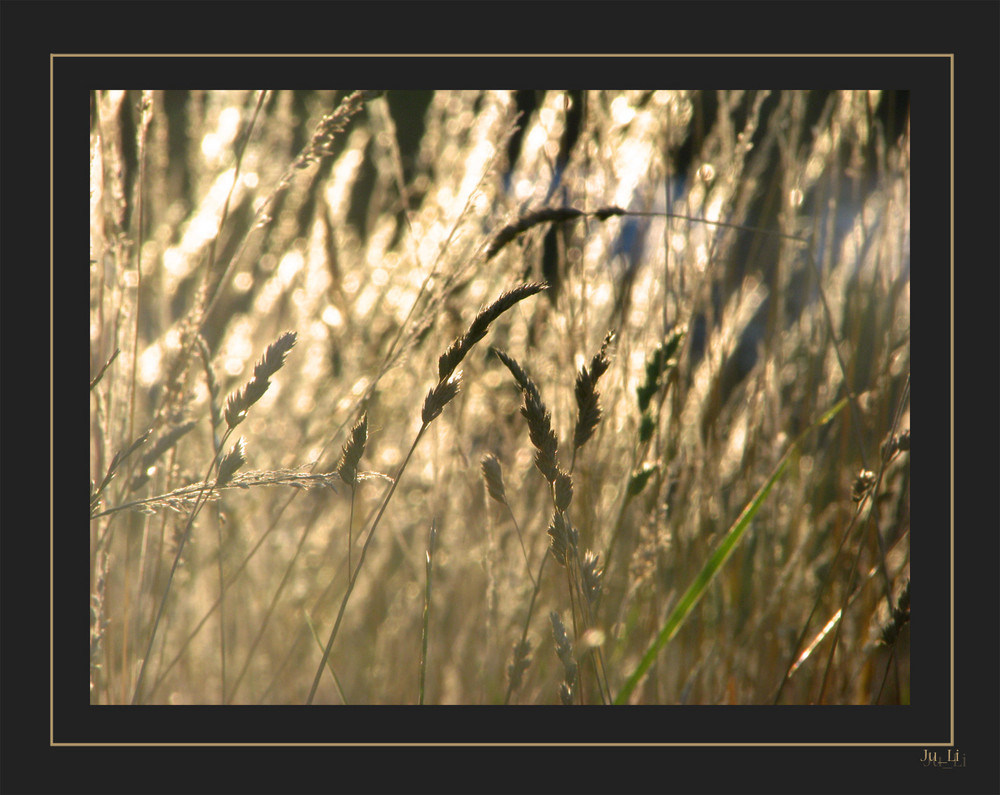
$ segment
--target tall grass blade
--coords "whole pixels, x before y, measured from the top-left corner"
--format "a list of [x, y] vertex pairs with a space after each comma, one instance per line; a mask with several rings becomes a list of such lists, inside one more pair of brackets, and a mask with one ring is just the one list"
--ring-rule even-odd
[[635, 670], [628, 678], [613, 702], [618, 705], [625, 704], [663, 648], [677, 633], [716, 575], [726, 562], [785, 469], [790, 457], [807, 433], [831, 420], [849, 402], [845, 397], [819, 418], [790, 445], [769, 478], [743, 510], [718, 547], [705, 564], [667, 619], [664, 625]]

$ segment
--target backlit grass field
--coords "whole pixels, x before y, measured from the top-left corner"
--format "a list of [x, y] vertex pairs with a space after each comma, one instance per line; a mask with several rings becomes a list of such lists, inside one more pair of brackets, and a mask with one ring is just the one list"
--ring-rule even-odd
[[907, 95], [899, 92], [622, 91], [287, 91], [93, 92], [91, 103], [91, 561], [91, 702], [97, 704], [832, 704], [909, 703], [909, 132]]

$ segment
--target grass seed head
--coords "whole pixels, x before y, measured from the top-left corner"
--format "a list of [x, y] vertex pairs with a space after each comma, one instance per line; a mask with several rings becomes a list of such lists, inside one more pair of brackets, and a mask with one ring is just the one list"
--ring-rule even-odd
[[444, 408], [458, 393], [461, 387], [461, 371], [454, 373], [446, 380], [442, 380], [428, 392], [423, 405], [421, 415], [422, 421], [425, 426], [439, 416]]
[[597, 389], [597, 382], [610, 366], [607, 349], [614, 337], [614, 332], [608, 331], [600, 350], [593, 358], [589, 368], [583, 367], [577, 375], [575, 393], [578, 410], [578, 418], [574, 435], [574, 448], [579, 449], [591, 438], [602, 416], [602, 412], [599, 403], [600, 393]]
[[214, 488], [221, 488], [230, 482], [236, 471], [246, 463], [246, 445], [244, 437], [240, 437], [233, 445], [229, 452], [224, 455], [220, 461], [218, 474]]
[[506, 497], [502, 474], [501, 466], [496, 456], [491, 453], [487, 453], [483, 458], [481, 462], [481, 467], [489, 494], [493, 499], [502, 504], [506, 504]]
[[296, 342], [297, 332], [286, 332], [267, 348], [261, 360], [255, 365], [253, 379], [228, 397], [225, 412], [226, 424], [231, 430], [244, 420], [250, 407], [264, 395], [270, 385], [270, 378], [283, 366], [286, 356]]
[[357, 481], [357, 468], [366, 447], [368, 426], [366, 411], [352, 429], [350, 438], [344, 446], [341, 458], [336, 470], [344, 482], [353, 486]]
[[568, 510], [573, 494], [573, 482], [572, 478], [568, 473], [557, 469], [555, 481], [555, 504], [559, 511], [564, 511]]
[[510, 371], [522, 392], [523, 402], [521, 413], [527, 420], [530, 440], [536, 449], [535, 464], [549, 483], [554, 484], [559, 473], [557, 462], [558, 440], [551, 426], [551, 414], [542, 402], [537, 387], [527, 374], [513, 358], [499, 349], [494, 349], [496, 354]]
[[438, 369], [439, 380], [444, 380], [450, 375], [475, 344], [485, 336], [491, 323], [518, 302], [547, 288], [545, 283], [527, 283], [503, 292], [497, 300], [478, 313], [466, 333], [454, 341], [444, 354], [439, 358]]
[[577, 531], [573, 528], [565, 514], [559, 511], [555, 511], [547, 532], [550, 538], [550, 551], [558, 563], [565, 567], [571, 550], [576, 549], [578, 541]]

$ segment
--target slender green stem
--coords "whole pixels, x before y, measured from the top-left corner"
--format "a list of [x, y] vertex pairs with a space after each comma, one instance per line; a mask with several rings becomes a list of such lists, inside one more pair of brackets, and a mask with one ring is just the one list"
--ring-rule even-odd
[[672, 639], [706, 591], [709, 585], [728, 559], [785, 469], [793, 452], [797, 449], [802, 440], [809, 432], [832, 419], [848, 402], [846, 398], [840, 401], [803, 432], [788, 448], [767, 480], [743, 510], [713, 554], [709, 558], [670, 614], [658, 635], [616, 697], [614, 704], [625, 704], [664, 646]]

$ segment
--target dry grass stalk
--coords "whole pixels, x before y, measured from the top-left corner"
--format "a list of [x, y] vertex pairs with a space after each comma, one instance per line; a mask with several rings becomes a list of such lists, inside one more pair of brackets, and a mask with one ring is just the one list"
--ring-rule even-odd
[[202, 334], [197, 334], [194, 339], [202, 360], [209, 396], [209, 406], [213, 431], [221, 425], [223, 420], [219, 402], [220, 388], [211, 361], [211, 354], [206, 341]]
[[515, 223], [504, 226], [492, 239], [485, 252], [485, 260], [488, 261], [498, 254], [504, 247], [522, 233], [545, 222], [562, 223], [588, 215], [602, 222], [612, 216], [628, 215], [624, 209], [614, 206], [609, 206], [593, 212], [589, 213], [570, 207], [542, 208], [528, 213], [518, 219]]
[[90, 390], [93, 390], [101, 380], [108, 368], [114, 361], [120, 353], [120, 349], [116, 349], [102, 367], [96, 376], [90, 381]]
[[[152, 514], [162, 510], [169, 510], [181, 513], [187, 512], [201, 500], [215, 501], [220, 499], [223, 492], [235, 489], [248, 489], [269, 486], [284, 486], [304, 490], [319, 488], [329, 488], [335, 491], [339, 472], [317, 473], [293, 469], [255, 470], [233, 475], [221, 485], [213, 483], [211, 488], [206, 489], [202, 483], [189, 484], [159, 495], [117, 505], [95, 514], [95, 518], [123, 511], [134, 511], [145, 514]], [[391, 482], [391, 478], [385, 474], [374, 472], [358, 472], [357, 481], [376, 479]]]
[[484, 337], [491, 323], [504, 312], [521, 300], [537, 293], [546, 287], [542, 284], [526, 284], [502, 293], [499, 299], [478, 314], [465, 335], [457, 340], [439, 359], [439, 381], [428, 393], [423, 403], [421, 414], [422, 424], [388, 491], [383, 500], [368, 532], [357, 566], [352, 573], [321, 661], [316, 671], [306, 702], [312, 705], [321, 675], [336, 638], [349, 600], [365, 560], [366, 555], [380, 521], [423, 434], [433, 420], [439, 417], [445, 406], [459, 393], [461, 386], [461, 372], [454, 369], [475, 343]]

